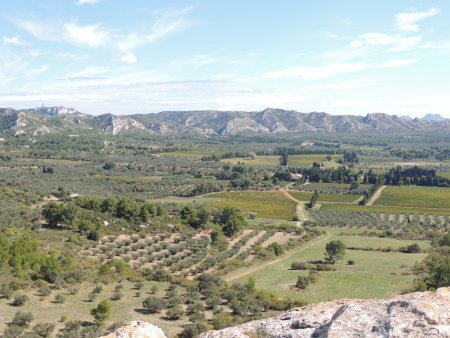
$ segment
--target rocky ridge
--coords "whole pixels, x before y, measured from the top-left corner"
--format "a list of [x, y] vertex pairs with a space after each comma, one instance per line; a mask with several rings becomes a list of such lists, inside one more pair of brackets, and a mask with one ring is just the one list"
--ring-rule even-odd
[[413, 337], [417, 338], [426, 337], [450, 337], [450, 288], [442, 288], [434, 292], [420, 292], [403, 295], [387, 300], [342, 300], [315, 304], [292, 310], [277, 317], [273, 318], [249, 322], [239, 326], [228, 328], [218, 331], [213, 331], [202, 334], [200, 338], [246, 338], [258, 336], [265, 337], [301, 338], [312, 337], [318, 338], [333, 337]]
[[[319, 303], [293, 309], [277, 317], [245, 323], [239, 326], [203, 333], [199, 338], [252, 338], [256, 337], [275, 338], [352, 338], [360, 337], [379, 338], [389, 337], [393, 338], [410, 337], [418, 338], [431, 337], [450, 337], [450, 287], [441, 288], [434, 292], [419, 292], [402, 295], [386, 300], [342, 300]], [[155, 326], [141, 321], [133, 321], [114, 332], [101, 338], [166, 338], [162, 330]]]
[[180, 133], [191, 132], [203, 134], [214, 134], [224, 136], [231, 136], [239, 134], [276, 134], [292, 132], [325, 133], [354, 133], [368, 131], [399, 131], [415, 132], [450, 131], [450, 120], [428, 115], [422, 119], [377, 113], [364, 116], [346, 115], [332, 115], [322, 112], [303, 113], [292, 110], [288, 110], [268, 108], [260, 112], [222, 111], [209, 110], [203, 111], [173, 111], [150, 114], [118, 115], [106, 114], [95, 116], [78, 112], [74, 108], [58, 107], [40, 107], [31, 109], [17, 110], [9, 108], [0, 110], [0, 133], [9, 133], [13, 135], [36, 135], [63, 131], [88, 130], [97, 130], [108, 133], [117, 134], [142, 132], [147, 133]]

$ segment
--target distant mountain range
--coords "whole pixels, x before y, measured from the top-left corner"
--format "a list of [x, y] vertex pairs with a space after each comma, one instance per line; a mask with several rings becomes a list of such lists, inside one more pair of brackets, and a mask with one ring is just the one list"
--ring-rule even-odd
[[239, 134], [276, 134], [292, 132], [307, 132], [330, 133], [371, 131], [417, 131], [450, 130], [450, 120], [444, 118], [440, 115], [430, 114], [420, 119], [377, 113], [364, 116], [346, 115], [332, 115], [321, 112], [302, 113], [292, 110], [274, 109], [268, 108], [258, 112], [230, 111], [170, 111], [153, 114], [143, 114], [121, 115], [105, 114], [96, 116], [79, 112], [75, 109], [63, 107], [41, 107], [37, 108], [18, 110], [8, 108], [0, 109], [0, 133], [9, 133], [16, 136], [24, 134], [32, 136], [64, 131], [76, 132], [80, 130], [98, 130], [114, 134], [143, 132], [141, 133], [172, 133], [195, 132], [203, 134], [214, 134], [228, 136]]

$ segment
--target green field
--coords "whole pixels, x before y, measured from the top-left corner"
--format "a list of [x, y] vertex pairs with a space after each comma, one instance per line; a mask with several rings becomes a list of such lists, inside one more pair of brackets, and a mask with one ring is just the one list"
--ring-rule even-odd
[[[409, 267], [425, 258], [426, 254], [406, 254], [395, 252], [363, 251], [359, 250], [346, 250], [345, 259], [336, 264], [337, 271], [325, 272], [320, 272], [320, 277], [317, 283], [309, 286], [303, 292], [292, 287], [295, 283], [298, 275], [304, 275], [308, 272], [290, 270], [291, 263], [295, 261], [311, 261], [323, 259], [324, 248], [327, 242], [334, 239], [342, 239], [347, 246], [356, 246], [361, 247], [361, 243], [375, 248], [391, 246], [400, 247], [412, 241], [398, 241], [391, 239], [374, 238], [355, 236], [340, 236], [328, 234], [315, 239], [304, 246], [293, 251], [274, 263], [252, 268], [247, 272], [235, 272], [236, 280], [242, 282], [253, 276], [256, 281], [256, 287], [266, 289], [275, 293], [284, 298], [299, 299], [309, 302], [315, 302], [345, 298], [385, 298], [393, 296], [412, 286], [413, 276], [409, 274]], [[355, 260], [355, 265], [349, 265], [345, 263], [349, 259]], [[425, 247], [427, 243], [415, 241]]]
[[290, 199], [284, 196], [282, 192], [276, 191], [245, 191], [243, 192], [229, 192], [213, 194], [205, 196], [209, 200], [208, 204], [218, 207], [223, 207], [228, 206], [233, 207], [246, 214], [253, 212], [257, 213], [257, 216], [263, 218], [288, 220], [291, 219], [296, 210], [296, 203]]
[[355, 204], [323, 204], [320, 209], [327, 210], [355, 211], [360, 211], [376, 213], [402, 214], [418, 214], [425, 215], [423, 214], [436, 215], [450, 215], [450, 209], [436, 208], [405, 207], [399, 206], [387, 206], [381, 205], [363, 206]]
[[275, 155], [273, 156], [257, 156], [257, 157], [253, 159], [249, 157], [245, 158], [234, 158], [222, 159], [221, 162], [223, 162], [233, 164], [243, 164], [259, 168], [276, 168], [280, 163], [280, 157]]
[[429, 187], [409, 186], [403, 186], [399, 187], [395, 186], [387, 186], [382, 192], [381, 196], [376, 200], [375, 205], [400, 206], [408, 207], [435, 208], [450, 208], [450, 188]]
[[320, 162], [324, 163], [325, 167], [329, 168], [334, 167], [334, 168], [339, 166], [339, 165], [335, 160], [338, 156], [332, 154], [333, 160], [329, 161], [327, 159], [327, 154], [307, 154], [305, 155], [289, 155], [289, 166], [294, 167], [306, 167], [310, 166], [315, 162], [321, 163]]
[[[350, 194], [337, 194], [323, 193], [319, 193], [318, 203], [324, 202], [341, 203], [352, 203], [361, 197], [362, 196]], [[311, 198], [313, 193], [309, 192], [293, 191], [289, 191], [290, 194], [297, 199], [303, 201], [309, 202]]]

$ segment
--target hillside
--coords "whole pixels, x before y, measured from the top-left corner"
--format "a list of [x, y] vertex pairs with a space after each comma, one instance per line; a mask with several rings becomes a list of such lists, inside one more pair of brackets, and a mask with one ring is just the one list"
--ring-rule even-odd
[[32, 109], [16, 110], [10, 108], [6, 109], [0, 109], [0, 133], [9, 133], [16, 136], [23, 134], [35, 136], [54, 132], [84, 130], [99, 130], [111, 134], [142, 132], [147, 133], [170, 133], [191, 132], [229, 136], [240, 134], [275, 134], [292, 132], [335, 133], [354, 133], [368, 131], [399, 131], [422, 132], [437, 130], [450, 130], [450, 120], [432, 118], [428, 115], [422, 119], [414, 119], [379, 113], [364, 116], [346, 115], [332, 115], [320, 112], [303, 113], [291, 110], [276, 109], [268, 108], [259, 112], [225, 111], [171, 111], [154, 114], [119, 115], [105, 114], [96, 116], [81, 113], [72, 108], [60, 107], [40, 107]]

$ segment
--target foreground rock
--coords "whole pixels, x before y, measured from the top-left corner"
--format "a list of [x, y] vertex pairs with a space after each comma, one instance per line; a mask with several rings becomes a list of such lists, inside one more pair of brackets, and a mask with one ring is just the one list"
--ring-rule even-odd
[[158, 327], [151, 324], [140, 321], [131, 321], [126, 326], [122, 327], [113, 333], [105, 336], [99, 338], [167, 338], [163, 331]]
[[239, 326], [203, 334], [200, 338], [233, 338], [258, 337], [281, 337], [285, 338], [304, 337], [413, 337], [450, 337], [450, 288], [442, 288], [434, 292], [415, 293], [399, 296], [389, 300], [343, 300], [316, 304], [293, 310], [274, 318], [250, 322]]

